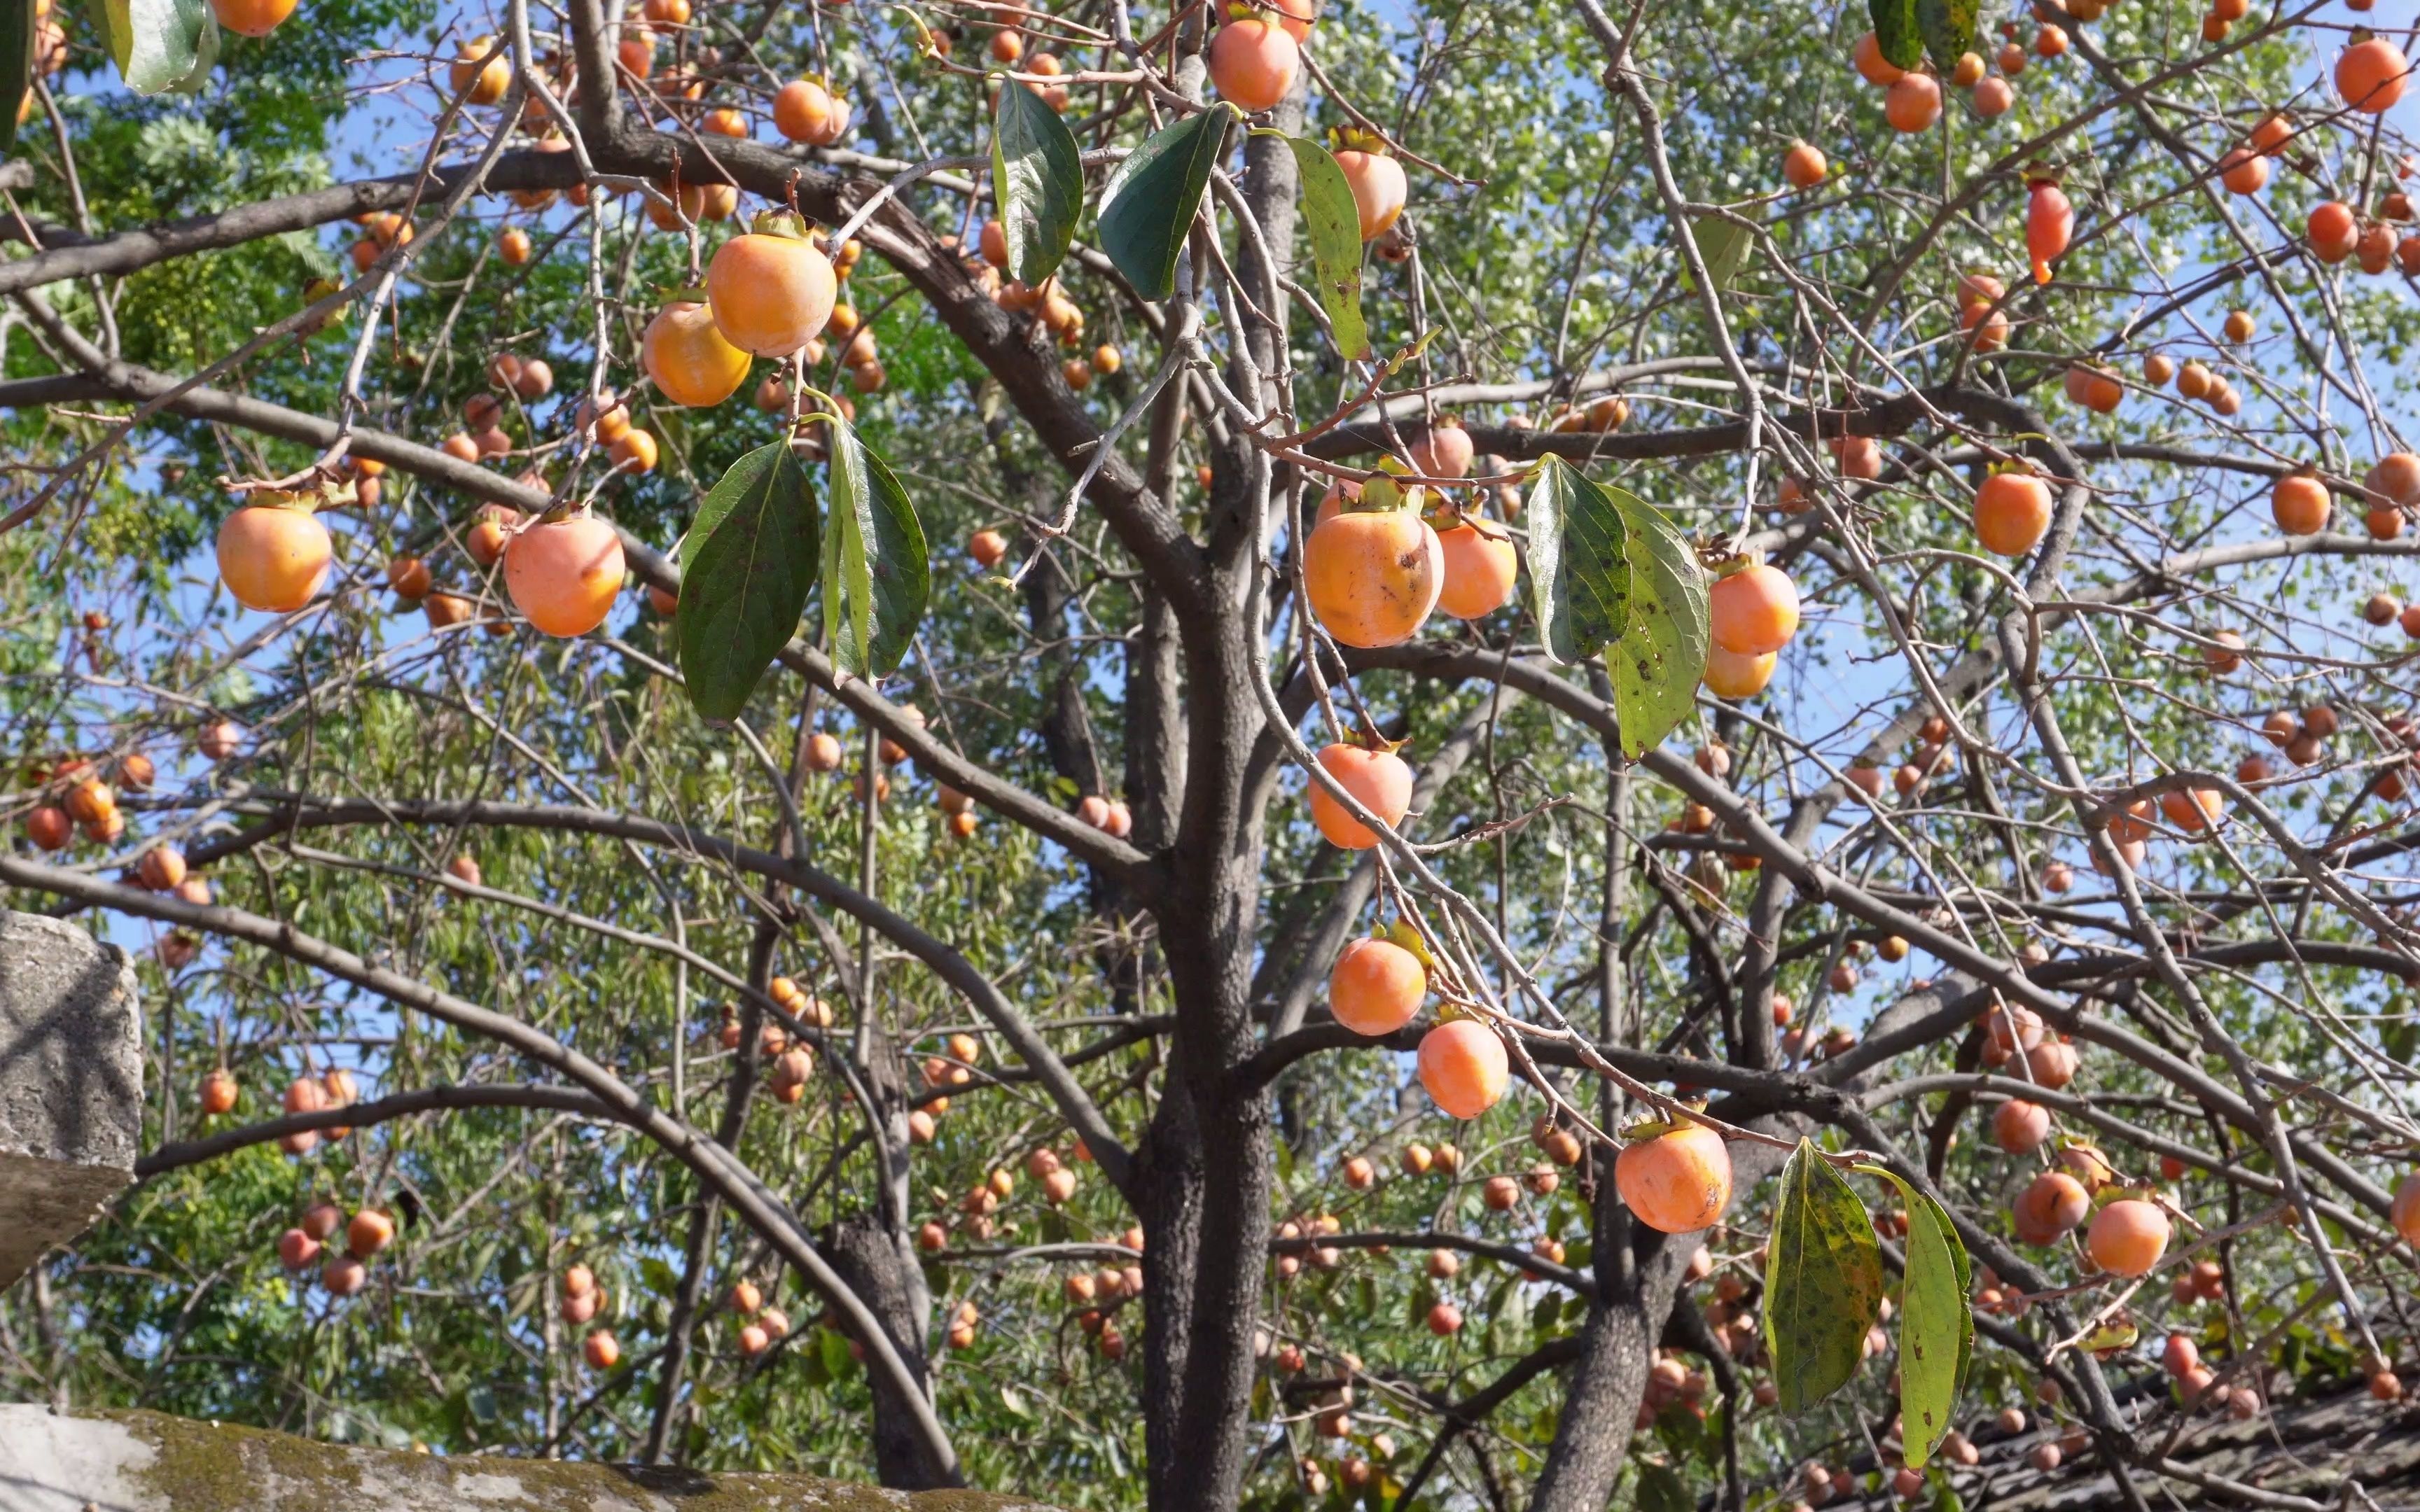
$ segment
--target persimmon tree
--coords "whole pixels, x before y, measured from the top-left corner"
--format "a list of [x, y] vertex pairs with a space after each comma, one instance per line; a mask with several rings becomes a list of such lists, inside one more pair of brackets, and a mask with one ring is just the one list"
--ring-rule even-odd
[[2412, 1336], [2410, 755], [2412, 276], [2405, 34], [2339, 8], [1897, 0], [1819, 8], [1005, 4], [416, 7], [137, 4], [11, 12], [0, 84], [25, 89], [6, 169], [8, 724], [10, 902], [85, 918], [143, 957], [153, 1148], [112, 1221], [0, 1300], [8, 1390], [469, 1450], [823, 1470], [914, 1489], [972, 1482], [1073, 1504], [1814, 1503], [1851, 1493], [1955, 1503], [1984, 1438], [2113, 1476], [2119, 1494], [2319, 1508], [2191, 1462], [2196, 1425], [2350, 1379], [2392, 1400]]

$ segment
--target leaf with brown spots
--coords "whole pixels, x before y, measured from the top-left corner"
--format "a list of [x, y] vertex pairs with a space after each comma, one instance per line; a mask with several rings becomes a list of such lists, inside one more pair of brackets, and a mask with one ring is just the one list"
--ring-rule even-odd
[[1794, 1416], [1845, 1385], [1862, 1362], [1864, 1338], [1877, 1319], [1885, 1283], [1879, 1249], [1867, 1211], [1854, 1191], [1807, 1139], [1804, 1139], [1784, 1166], [1768, 1250], [1763, 1305], [1764, 1335], [1782, 1411]]

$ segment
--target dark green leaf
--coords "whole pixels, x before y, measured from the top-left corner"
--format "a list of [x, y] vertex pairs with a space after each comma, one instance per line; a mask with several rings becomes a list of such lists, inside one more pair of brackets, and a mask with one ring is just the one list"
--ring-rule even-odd
[[675, 624], [680, 663], [693, 707], [709, 720], [737, 718], [771, 660], [793, 635], [814, 581], [818, 555], [817, 527], [811, 485], [785, 441], [777, 441], [741, 456], [707, 494], [681, 547], [682, 589]]
[[1577, 663], [1595, 654], [1621, 634], [1628, 612], [1631, 571], [1625, 550], [1627, 532], [1618, 506], [1606, 491], [1559, 456], [1546, 457], [1529, 491], [1532, 604], [1547, 654], [1559, 663]]
[[1712, 282], [1718, 292], [1728, 292], [1745, 270], [1754, 249], [1754, 233], [1748, 228], [1722, 216], [1708, 214], [1692, 218], [1692, 233]]
[[884, 675], [901, 661], [924, 614], [929, 590], [929, 563], [925, 540], [912, 504], [884, 459], [865, 446], [852, 425], [835, 417], [830, 420], [830, 517], [823, 547], [823, 602], [827, 639], [835, 665], [847, 675]]
[[1709, 587], [1693, 548], [1671, 520], [1624, 489], [1607, 489], [1626, 528], [1625, 554], [1629, 569], [1627, 612], [1619, 639], [1604, 652], [1615, 688], [1615, 703], [1623, 748], [1633, 759], [1656, 747], [1690, 714], [1711, 644]]
[[1867, 0], [1873, 28], [1882, 56], [1900, 69], [1913, 69], [1922, 62], [1923, 40], [1916, 15], [1918, 0]]
[[1867, 1211], [1852, 1188], [1804, 1137], [1785, 1165], [1769, 1242], [1763, 1304], [1764, 1337], [1784, 1413], [1799, 1414], [1848, 1382], [1861, 1362], [1864, 1338], [1877, 1318], [1885, 1282], [1879, 1250]]
[[1908, 1211], [1909, 1227], [1901, 1297], [1899, 1356], [1905, 1463], [1920, 1470], [1950, 1427], [1973, 1348], [1973, 1317], [1967, 1302], [1971, 1273], [1964, 1246], [1941, 1206], [1885, 1167], [1860, 1165], [1859, 1170], [1886, 1178], [1900, 1189]]
[[1281, 135], [1294, 152], [1300, 177], [1300, 210], [1310, 240], [1315, 272], [1315, 286], [1341, 354], [1348, 360], [1365, 360], [1371, 351], [1360, 307], [1363, 248], [1357, 206], [1349, 182], [1334, 157], [1315, 141], [1268, 131], [1261, 134]]
[[38, 21], [33, 0], [0, 0], [0, 153], [14, 148], [20, 110], [31, 85], [37, 41]]
[[1697, 1504], [1677, 1471], [1668, 1465], [1648, 1462], [1641, 1466], [1635, 1502], [1637, 1512], [1696, 1512]]
[[1977, 50], [1979, 0], [1916, 0], [1916, 19], [1925, 48], [1937, 69], [1944, 76], [1953, 71], [1962, 54]]
[[1150, 137], [1115, 169], [1105, 189], [1098, 222], [1100, 248], [1145, 299], [1164, 300], [1174, 292], [1177, 269], [1214, 166], [1222, 151], [1228, 123], [1239, 116], [1233, 106], [1222, 102], [1178, 121]]
[[108, 34], [114, 55], [127, 86], [137, 94], [151, 95], [176, 88], [188, 81], [201, 65], [205, 39], [215, 53], [215, 23], [206, 0], [102, 0], [109, 12]]
[[995, 203], [1005, 235], [1010, 274], [1029, 285], [1039, 285], [1055, 272], [1071, 243], [1083, 203], [1083, 178], [1079, 148], [1062, 117], [1032, 90], [1012, 82], [1001, 81], [992, 135], [992, 177]]

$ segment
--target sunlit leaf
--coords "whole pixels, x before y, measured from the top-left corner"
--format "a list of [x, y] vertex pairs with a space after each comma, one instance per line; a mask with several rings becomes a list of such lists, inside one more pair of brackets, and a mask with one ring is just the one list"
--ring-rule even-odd
[[1783, 1412], [1800, 1414], [1847, 1382], [1862, 1362], [1864, 1338], [1876, 1320], [1885, 1285], [1879, 1247], [1866, 1210], [1854, 1192], [1807, 1139], [1803, 1138], [1783, 1169], [1768, 1247], [1762, 1311], [1764, 1337]]
[[1563, 460], [1551, 456], [1544, 460], [1529, 492], [1532, 604], [1545, 648], [1552, 658], [1569, 664], [1604, 651], [1614, 686], [1623, 748], [1634, 756], [1659, 744], [1688, 714], [1703, 671], [1711, 635], [1705, 578], [1686, 539], [1663, 515], [1625, 490], [1600, 486]]
[[1097, 224], [1102, 251], [1145, 299], [1161, 300], [1172, 295], [1187, 237], [1202, 202], [1212, 170], [1222, 150], [1228, 124], [1239, 116], [1233, 106], [1222, 102], [1177, 121], [1153, 135], [1117, 166], [1105, 189]]
[[1964, 1246], [1941, 1206], [1885, 1167], [1862, 1165], [1857, 1169], [1887, 1179], [1900, 1188], [1910, 1221], [1900, 1303], [1899, 1358], [1906, 1465], [1920, 1470], [1953, 1424], [1956, 1405], [1972, 1354], [1974, 1328], [1969, 1304], [1970, 1264]]
[[1631, 571], [1625, 551], [1627, 532], [1619, 508], [1605, 490], [1561, 458], [1549, 455], [1544, 462], [1528, 493], [1532, 603], [1546, 652], [1558, 663], [1577, 663], [1595, 654], [1621, 633], [1627, 617]]
[[200, 62], [205, 42], [215, 52], [215, 22], [206, 0], [101, 0], [109, 12], [107, 32], [114, 58], [128, 87], [137, 94], [151, 95], [173, 89], [190, 80]]
[[1607, 489], [1626, 527], [1625, 554], [1630, 572], [1625, 619], [1619, 639], [1603, 653], [1613, 682], [1622, 748], [1633, 759], [1660, 745], [1689, 715], [1705, 669], [1711, 640], [1709, 586], [1692, 546], [1668, 517], [1623, 489]]
[[999, 90], [992, 134], [991, 165], [995, 205], [1005, 234], [1009, 273], [1029, 285], [1039, 285], [1057, 270], [1072, 240], [1083, 205], [1083, 178], [1079, 147], [1060, 115], [1032, 90], [1005, 80]]
[[886, 461], [865, 445], [853, 426], [835, 417], [830, 420], [830, 515], [823, 544], [823, 609], [828, 643], [836, 667], [848, 675], [883, 675], [898, 666], [922, 621], [929, 594], [929, 563], [925, 539], [911, 502]]
[[1692, 233], [1714, 287], [1719, 292], [1728, 292], [1745, 270], [1754, 249], [1754, 231], [1722, 216], [1708, 214], [1692, 217]]
[[770, 662], [793, 634], [814, 579], [818, 553], [817, 529], [811, 485], [785, 441], [777, 441], [743, 455], [708, 492], [681, 547], [683, 583], [675, 625], [681, 667], [692, 705], [707, 719], [729, 719], [737, 717]]
[[1349, 360], [1367, 359], [1370, 347], [1360, 307], [1363, 247], [1357, 206], [1348, 179], [1331, 153], [1315, 141], [1268, 131], [1258, 134], [1281, 135], [1293, 151], [1300, 177], [1300, 210], [1312, 253], [1316, 290], [1341, 354]]

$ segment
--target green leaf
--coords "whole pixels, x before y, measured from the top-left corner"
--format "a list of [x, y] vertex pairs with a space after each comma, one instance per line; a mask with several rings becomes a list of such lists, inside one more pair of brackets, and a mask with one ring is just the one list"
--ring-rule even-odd
[[1532, 601], [1546, 650], [1558, 662], [1574, 663], [1604, 651], [1614, 686], [1624, 749], [1634, 756], [1656, 746], [1687, 716], [1703, 671], [1711, 634], [1706, 582], [1686, 538], [1667, 517], [1624, 489], [1601, 487], [1560, 458], [1548, 456], [1536, 476], [1529, 495]]
[[153, 95], [176, 88], [191, 78], [200, 62], [206, 37], [215, 52], [215, 23], [206, 0], [102, 0], [109, 13], [108, 36], [116, 62], [128, 87], [139, 95]]
[[1764, 1336], [1783, 1412], [1795, 1416], [1847, 1383], [1861, 1363], [1864, 1337], [1876, 1319], [1885, 1284], [1879, 1248], [1866, 1210], [1851, 1187], [1804, 1137], [1784, 1167], [1768, 1248], [1763, 1304]]
[[1315, 272], [1315, 286], [1340, 352], [1347, 360], [1366, 360], [1371, 350], [1360, 307], [1363, 262], [1358, 210], [1348, 179], [1331, 153], [1315, 141], [1264, 129], [1254, 134], [1281, 135], [1293, 151], [1300, 177], [1300, 209], [1311, 245]]
[[1678, 1472], [1668, 1465], [1646, 1461], [1641, 1467], [1635, 1500], [1637, 1512], [1696, 1512], [1697, 1504]]
[[812, 586], [818, 556], [817, 526], [811, 485], [786, 441], [777, 441], [742, 455], [706, 495], [681, 547], [682, 589], [675, 624], [679, 660], [692, 705], [704, 718], [727, 720], [737, 717], [773, 657], [793, 635]]
[[1728, 293], [1746, 266], [1755, 247], [1752, 230], [1720, 215], [1706, 214], [1692, 217], [1692, 233], [1716, 291]]
[[1918, 0], [1867, 0], [1881, 54], [1888, 61], [1901, 69], [1914, 69], [1923, 59], [1923, 40], [1916, 15]]
[[1028, 285], [1039, 285], [1057, 270], [1073, 239], [1083, 203], [1083, 178], [1079, 147], [1062, 117], [1032, 90], [1005, 80], [1001, 82], [993, 129], [991, 153], [994, 200], [1005, 234], [1009, 272]]
[[1972, 1355], [1975, 1324], [1967, 1300], [1971, 1279], [1969, 1257], [1945, 1210], [1885, 1166], [1858, 1165], [1857, 1170], [1887, 1179], [1900, 1190], [1909, 1216], [1899, 1349], [1905, 1464], [1920, 1470], [1954, 1422], [1955, 1408]]
[[1605, 490], [1559, 457], [1550, 455], [1544, 461], [1529, 493], [1532, 601], [1545, 650], [1559, 664], [1584, 661], [1620, 635], [1627, 618], [1631, 573], [1625, 550], [1627, 532], [1618, 506]]
[[37, 44], [38, 22], [33, 0], [0, 0], [0, 153], [14, 148], [20, 110], [31, 87]]
[[1946, 75], [1953, 71], [1962, 54], [1978, 50], [1979, 0], [1916, 0], [1916, 20], [1925, 48], [1939, 71]]
[[925, 539], [908, 497], [885, 461], [864, 444], [852, 425], [835, 417], [830, 420], [830, 517], [823, 552], [823, 603], [827, 637], [836, 667], [846, 675], [883, 675], [899, 665], [924, 614], [929, 590], [929, 563]]
[[1704, 671], [1711, 641], [1709, 585], [1689, 542], [1668, 517], [1623, 489], [1606, 489], [1626, 527], [1625, 555], [1630, 573], [1626, 617], [1618, 640], [1604, 653], [1615, 689], [1615, 704], [1623, 749], [1634, 759], [1655, 748], [1690, 715]]
[[1224, 144], [1227, 124], [1240, 116], [1232, 105], [1222, 101], [1157, 131], [1117, 166], [1105, 188], [1097, 228], [1102, 250], [1145, 300], [1164, 300], [1173, 293], [1177, 270], [1189, 231]]

